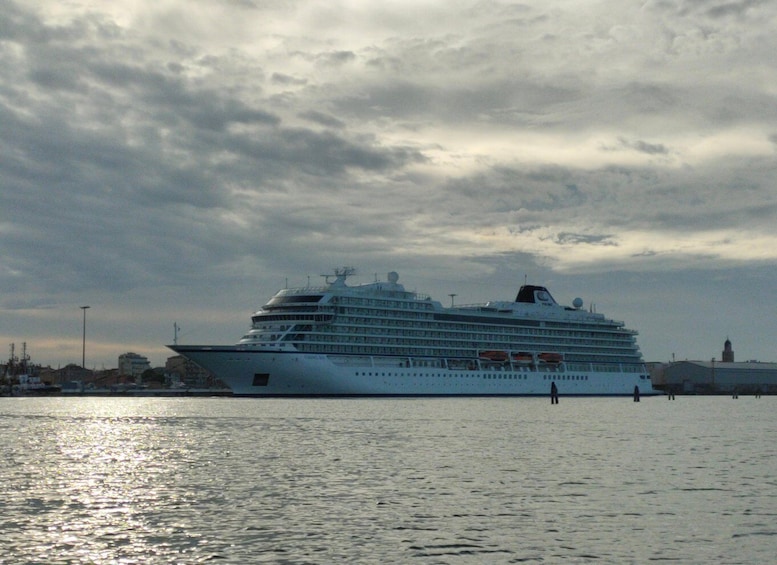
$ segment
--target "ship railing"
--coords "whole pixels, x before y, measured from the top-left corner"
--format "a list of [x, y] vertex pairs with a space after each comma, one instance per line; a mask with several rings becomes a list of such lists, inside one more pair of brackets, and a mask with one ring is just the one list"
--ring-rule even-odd
[[[482, 310], [487, 307], [487, 303], [473, 303], [469, 304], [460, 304], [462, 305], [456, 304], [452, 309], [471, 310]], [[488, 311], [495, 311], [493, 308]]]
[[329, 355], [329, 360], [335, 364], [347, 366], [364, 366], [371, 367], [373, 362], [372, 357], [363, 355], [335, 355]]
[[513, 372], [567, 373], [574, 372], [625, 373], [647, 373], [644, 364], [636, 363], [572, 361], [563, 361], [556, 363], [548, 363], [534, 362], [530, 364], [507, 361], [495, 361], [462, 357], [441, 358], [417, 356], [365, 355], [336, 354], [328, 356], [332, 362], [339, 365], [356, 366], [376, 368], [380, 367], [413, 368], [443, 368], [466, 371]]
[[445, 368], [445, 361], [438, 358], [394, 356], [349, 355], [341, 355], [335, 354], [328, 357], [334, 364], [346, 366], [379, 367], [416, 368]]
[[403, 367], [407, 365], [407, 360], [403, 357], [389, 357], [373, 356], [371, 360], [372, 360], [372, 365], [376, 367]]
[[289, 296], [306, 294], [315, 293], [323, 293], [330, 289], [325, 286], [307, 286], [309, 287], [304, 287], [286, 288], [279, 291], [277, 295], [285, 296]]
[[340, 288], [332, 288], [328, 286], [317, 286], [286, 288], [279, 291], [277, 295], [284, 296], [289, 296], [331, 292], [337, 294], [341, 291], [355, 292], [360, 295], [368, 295], [373, 294], [377, 296], [392, 298], [427, 302], [431, 300], [431, 296], [427, 294], [404, 290], [395, 290], [375, 288], [370, 288], [367, 284], [363, 287], [359, 286], [351, 286]]

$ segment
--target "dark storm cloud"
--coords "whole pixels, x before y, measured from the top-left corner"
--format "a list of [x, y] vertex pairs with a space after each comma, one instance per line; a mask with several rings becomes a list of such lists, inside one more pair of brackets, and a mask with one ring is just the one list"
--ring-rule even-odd
[[317, 123], [330, 128], [341, 129], [346, 126], [345, 122], [341, 121], [327, 114], [320, 112], [311, 110], [311, 111], [304, 112], [299, 114], [301, 117], [312, 122]]
[[[299, 173], [323, 175], [340, 175], [346, 173], [349, 168], [353, 167], [361, 169], [379, 171], [400, 167], [408, 163], [422, 159], [419, 153], [411, 149], [397, 148], [375, 148], [368, 145], [356, 143], [348, 139], [334, 134], [330, 131], [318, 132], [300, 128], [281, 128], [266, 136], [232, 136], [224, 140], [225, 148], [237, 155], [266, 164], [267, 168], [275, 174], [295, 174]], [[288, 169], [293, 163], [293, 171]]]
[[668, 148], [664, 145], [659, 143], [651, 143], [640, 140], [627, 140], [623, 138], [618, 139], [621, 147], [635, 150], [650, 155], [668, 155], [670, 152]]
[[557, 243], [568, 244], [606, 245], [612, 246], [617, 245], [614, 241], [613, 243], [611, 236], [605, 235], [594, 235], [563, 232], [556, 235]]
[[751, 8], [765, 4], [763, 0], [752, 0], [730, 1], [725, 0], [717, 2], [692, 2], [688, 3], [698, 11], [713, 18], [721, 18], [733, 16], [741, 16], [747, 13]]
[[301, 79], [297, 78], [281, 73], [273, 73], [271, 79], [273, 83], [282, 85], [297, 86], [301, 86], [307, 84], [308, 81], [305, 79]]
[[475, 211], [495, 213], [517, 213], [527, 218], [540, 219], [542, 214], [551, 211], [565, 214], [586, 204], [589, 199], [595, 197], [587, 187], [582, 188], [575, 183], [585, 180], [585, 173], [558, 167], [550, 167], [533, 170], [513, 169], [502, 167], [494, 169], [487, 174], [482, 174], [472, 178], [459, 179], [451, 183], [448, 189], [449, 193], [456, 194], [464, 198], [464, 208], [468, 208], [476, 202], [480, 203]]
[[[452, 85], [443, 87], [408, 81], [400, 79], [390, 84], [384, 84], [362, 89], [358, 96], [348, 96], [334, 101], [338, 113], [358, 118], [380, 115], [390, 116], [399, 119], [406, 119], [422, 116], [430, 120], [453, 123], [481, 119], [485, 116], [490, 116], [497, 120], [524, 123], [537, 120], [543, 113], [543, 109], [580, 98], [580, 93], [574, 89], [533, 83], [529, 81], [501, 81], [476, 87], [467, 85]], [[531, 119], [526, 119], [527, 113]]]
[[[22, 49], [7, 68], [18, 82], [4, 84], [6, 95], [0, 102], [0, 125], [14, 135], [1, 137], [4, 209], [25, 210], [24, 215], [4, 214], [9, 229], [2, 242], [5, 268], [0, 274], [4, 288], [22, 289], [30, 281], [46, 292], [82, 288], [106, 288], [124, 290], [202, 270], [216, 269], [255, 248], [263, 217], [273, 212], [257, 207], [259, 226], [233, 224], [229, 218], [240, 211], [241, 201], [230, 197], [235, 188], [260, 193], [286, 187], [295, 175], [343, 176], [350, 169], [385, 171], [421, 159], [417, 152], [401, 148], [378, 148], [329, 133], [282, 127], [280, 118], [264, 108], [248, 105], [229, 90], [217, 90], [150, 62], [141, 46], [129, 47], [126, 37], [105, 22], [87, 19], [52, 29], [20, 9], [13, 10], [14, 28], [3, 27], [5, 38]], [[332, 125], [339, 123], [321, 113], [307, 113], [307, 119]], [[91, 48], [96, 41], [107, 41], [107, 48]], [[348, 59], [341, 52], [333, 60]], [[23, 89], [35, 96], [22, 96]]]
[[356, 57], [355, 53], [348, 51], [333, 51], [335, 52], [322, 53], [315, 56], [316, 61], [328, 65], [340, 65], [354, 61]]
[[[167, 320], [186, 312], [215, 324], [236, 302], [240, 313], [264, 299], [287, 276], [315, 275], [339, 263], [403, 271], [403, 280], [425, 278], [437, 287], [462, 283], [477, 301], [487, 285], [510, 288], [530, 270], [554, 279], [579, 274], [591, 287], [615, 290], [608, 273], [647, 298], [651, 289], [638, 287], [647, 272], [657, 278], [692, 269], [748, 268], [773, 262], [774, 189], [777, 110], [773, 92], [773, 6], [764, 2], [659, 2], [574, 5], [425, 2], [406, 10], [387, 5], [234, 2], [28, 3], [0, 0], [0, 283], [5, 308], [16, 314], [91, 301], [99, 293], [107, 304], [122, 304], [129, 316]], [[120, 325], [141, 335], [146, 324]], [[702, 275], [686, 276], [700, 287], [708, 283]]]

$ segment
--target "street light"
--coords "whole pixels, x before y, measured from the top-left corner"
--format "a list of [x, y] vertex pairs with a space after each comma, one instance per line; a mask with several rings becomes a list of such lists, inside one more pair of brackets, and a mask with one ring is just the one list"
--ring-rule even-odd
[[90, 308], [90, 306], [79, 306], [83, 311], [83, 329], [82, 352], [82, 368], [86, 369], [85, 368], [85, 347], [86, 325], [86, 310]]

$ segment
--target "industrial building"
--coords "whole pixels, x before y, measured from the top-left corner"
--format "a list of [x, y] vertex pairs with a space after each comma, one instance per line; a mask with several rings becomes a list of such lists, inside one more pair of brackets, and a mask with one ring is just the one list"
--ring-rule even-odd
[[716, 361], [714, 358], [708, 361], [682, 361], [665, 364], [654, 364], [651, 368], [651, 376], [655, 387], [668, 392], [691, 394], [777, 394], [777, 363], [768, 363], [753, 361], [735, 362], [731, 341], [726, 339], [722, 355], [722, 361]]

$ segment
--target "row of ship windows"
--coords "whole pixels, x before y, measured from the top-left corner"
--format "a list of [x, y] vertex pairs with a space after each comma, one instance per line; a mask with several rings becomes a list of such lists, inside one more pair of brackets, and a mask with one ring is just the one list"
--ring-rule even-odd
[[336, 327], [329, 329], [321, 329], [308, 335], [321, 336], [335, 336], [381, 338], [401, 337], [417, 340], [428, 338], [444, 339], [448, 341], [489, 342], [495, 344], [504, 341], [509, 343], [519, 340], [536, 340], [540, 339], [557, 344], [571, 344], [583, 342], [588, 346], [592, 344], [600, 344], [604, 346], [632, 346], [635, 342], [633, 336], [623, 335], [605, 335], [601, 334], [587, 336], [571, 333], [556, 333], [544, 331], [494, 333], [490, 332], [452, 332], [428, 330], [419, 330], [402, 328], [398, 329], [386, 329], [355, 327]]
[[[311, 344], [363, 344], [382, 347], [394, 347], [422, 345], [427, 347], [511, 350], [516, 348], [516, 340], [504, 341], [497, 339], [466, 340], [393, 337], [344, 335], [338, 336], [314, 333], [288, 335], [285, 340], [294, 342], [301, 346], [303, 341]], [[577, 346], [583, 346], [586, 351], [597, 349], [613, 351], [618, 350], [627, 353], [635, 351], [631, 343], [623, 343], [615, 341], [605, 340], [581, 343], [575, 340], [563, 339], [549, 339], [525, 338], [520, 341], [520, 348], [531, 349], [560, 349], [572, 350]], [[269, 334], [261, 334], [245, 335], [242, 339], [250, 339], [257, 342], [274, 342], [281, 338], [282, 334]]]
[[[434, 319], [434, 312], [409, 312], [405, 310], [393, 310], [358, 308], [335, 308], [338, 319], [342, 319], [351, 317], [361, 319], [370, 319], [383, 320], [388, 323], [395, 322], [394, 318], [410, 320], [417, 324], [419, 320], [427, 320], [437, 323], [441, 323]], [[622, 330], [623, 322], [587, 322], [563, 319], [558, 321], [550, 320], [543, 320], [538, 322], [542, 327], [557, 328], [565, 331], [571, 328], [590, 331], [596, 331], [618, 329]], [[508, 327], [526, 328], [526, 325], [520, 325], [521, 317], [509, 317], [505, 318], [497, 318], [495, 324], [502, 325], [498, 321], [511, 320], [519, 323]], [[470, 323], [460, 322], [448, 322], [450, 326], [466, 331]], [[330, 309], [317, 311], [331, 312]], [[317, 312], [314, 310], [311, 314]]]
[[[411, 332], [418, 335], [422, 335], [427, 332], [452, 338], [461, 334], [470, 334], [473, 330], [472, 325], [435, 322], [413, 322], [413, 327], [408, 328], [405, 320], [396, 320], [376, 318], [352, 317], [340, 316], [335, 324], [319, 327], [319, 331], [339, 333], [385, 333], [390, 334], [400, 332], [407, 334]], [[577, 329], [566, 326], [555, 329], [496, 325], [492, 327], [488, 333], [482, 331], [481, 334], [495, 336], [515, 336], [536, 335], [551, 336], [558, 334], [571, 337], [587, 339], [596, 339], [604, 335], [626, 340], [633, 339], [633, 333], [615, 328]], [[274, 330], [278, 328], [282, 331], [291, 326], [295, 320], [291, 318], [288, 325], [277, 325], [278, 319], [264, 320], [257, 318], [254, 327], [258, 329]], [[268, 321], [277, 322], [269, 325]]]
[[[474, 332], [472, 327], [455, 328], [449, 324], [434, 323], [430, 324], [415, 324], [412, 328], [397, 322], [380, 324], [372, 320], [368, 320], [356, 319], [339, 319], [337, 323], [318, 327], [317, 332], [324, 333], [370, 334], [401, 335], [416, 335], [420, 336], [433, 335], [448, 337], [452, 339], [462, 335], [470, 335]], [[616, 331], [583, 331], [506, 327], [499, 326], [485, 331], [476, 332], [480, 335], [493, 339], [506, 336], [560, 336], [593, 340], [605, 338], [614, 338], [624, 341], [634, 341], [634, 336], [630, 333], [624, 333]], [[256, 324], [255, 329], [283, 331], [292, 325]]]
[[[297, 331], [324, 341], [328, 336], [339, 337], [346, 336], [350, 337], [381, 338], [388, 336], [404, 337], [416, 340], [432, 337], [449, 341], [457, 341], [464, 337], [468, 341], [488, 342], [492, 344], [505, 340], [511, 343], [518, 339], [528, 339], [534, 337], [540, 337], [557, 344], [574, 344], [583, 340], [588, 348], [593, 342], [605, 346], [623, 346], [632, 348], [636, 342], [634, 332], [614, 330], [605, 331], [577, 331], [565, 329], [554, 330], [501, 326], [493, 327], [488, 331], [473, 332], [471, 326], [454, 327], [450, 324], [417, 324], [412, 328], [399, 323], [376, 324], [374, 320], [352, 319], [340, 319], [338, 323], [314, 326], [307, 324], [299, 324]], [[281, 336], [270, 332], [283, 332], [294, 325], [257, 324], [253, 328], [265, 331], [262, 337], [275, 339]]]
[[336, 304], [341, 304], [359, 306], [375, 306], [380, 307], [382, 313], [384, 308], [400, 309], [404, 311], [411, 310], [433, 310], [433, 306], [430, 300], [419, 301], [415, 300], [401, 301], [357, 298], [353, 297], [340, 297], [332, 299], [331, 303]]
[[[528, 375], [522, 374], [506, 374], [494, 375], [488, 374], [484, 375], [463, 373], [459, 374], [443, 373], [445, 374], [433, 373], [412, 373], [356, 372], [355, 375], [360, 376], [391, 377], [395, 376], [400, 377], [453, 377], [468, 376], [481, 377], [486, 380], [528, 380]], [[588, 375], [571, 375], [557, 374], [555, 375], [543, 375], [543, 380], [574, 381], [588, 381]]]
[[[331, 341], [334, 337], [338, 342], [357, 343], [369, 343], [374, 339], [382, 339], [381, 344], [404, 345], [411, 345], [422, 339], [430, 345], [442, 346], [458, 341], [463, 336], [455, 333], [426, 331], [374, 329], [366, 328], [337, 328], [338, 330], [307, 332], [294, 336], [295, 341], [303, 339], [316, 342]], [[516, 335], [508, 336], [503, 334], [481, 333], [471, 334], [466, 336], [466, 341], [459, 344], [460, 346], [479, 347], [486, 342], [489, 348], [498, 348], [511, 349], [513, 341], [520, 337], [527, 343], [534, 343], [544, 347], [572, 346], [580, 341], [572, 336], [556, 337], [546, 332], [520, 336]], [[616, 348], [621, 347], [632, 348], [635, 339], [629, 336], [624, 339], [587, 338], [585, 342], [586, 349], [593, 347], [601, 347]], [[268, 332], [251, 336], [256, 341], [274, 341], [280, 338], [282, 334]], [[288, 326], [276, 328], [263, 327], [257, 329], [268, 330], [275, 329], [284, 333]], [[430, 337], [438, 338], [435, 340], [424, 339]], [[540, 344], [538, 337], [544, 340]], [[506, 343], [500, 340], [510, 339]]]
[[[350, 316], [340, 315], [332, 328], [343, 326], [350, 328], [361, 328], [365, 330], [372, 328], [386, 327], [390, 328], [395, 327], [406, 328], [408, 321], [412, 322], [414, 331], [427, 331], [432, 330], [436, 332], [443, 330], [455, 333], [471, 333], [473, 324], [453, 323], [445, 323], [428, 318], [428, 321], [422, 321], [402, 319], [395, 319], [384, 316]], [[546, 327], [536, 328], [532, 327], [497, 324], [492, 324], [494, 328], [498, 328], [500, 334], [521, 335], [551, 335], [558, 333], [586, 338], [593, 338], [602, 334], [632, 335], [631, 332], [625, 332], [619, 328], [610, 326], [591, 328], [576, 328], [570, 325], [561, 325], [556, 328]]]
[[[438, 328], [442, 323], [435, 319], [431, 313], [385, 310], [349, 308], [336, 308], [338, 322], [353, 324], [367, 323], [372, 324], [378, 323], [384, 325], [405, 325], [408, 321], [417, 326], [432, 325]], [[333, 314], [334, 309], [323, 309], [309, 310], [296, 308], [270, 309], [262, 316], [256, 316], [254, 320], [259, 321], [264, 317], [275, 322], [284, 320], [293, 321], [300, 318], [312, 318], [320, 322], [327, 321]], [[593, 335], [602, 331], [624, 331], [619, 326], [570, 322], [556, 323], [549, 321], [542, 321], [540, 326], [551, 329], [556, 328], [565, 332], [573, 331], [578, 332], [583, 336]], [[470, 331], [472, 325], [465, 323], [450, 322], [445, 325], [453, 330], [464, 331]], [[537, 331], [524, 325], [512, 325], [494, 324], [510, 331]]]
[[[515, 338], [508, 340], [503, 336], [487, 336], [482, 334], [473, 336], [446, 337], [438, 334], [434, 335], [412, 336], [410, 332], [386, 335], [370, 334], [353, 335], [352, 333], [337, 334], [311, 333], [294, 336], [293, 340], [299, 341], [303, 338], [308, 341], [315, 342], [358, 343], [375, 343], [377, 339], [381, 345], [413, 345], [421, 342], [430, 346], [444, 346], [454, 344], [461, 347], [476, 347], [498, 349], [512, 349], [516, 340], [520, 339], [522, 344], [535, 344], [539, 347], [551, 348], [562, 346], [572, 346], [581, 344], [580, 340], [565, 338], [554, 338], [550, 336], [542, 336]], [[582, 344], [587, 349], [596, 348], [623, 348], [632, 349], [633, 340], [614, 340], [599, 339], [586, 341]], [[263, 333], [260, 339], [268, 335]]]
[[[314, 346], [304, 346], [300, 344], [298, 348], [300, 352], [319, 353], [359, 354], [379, 356], [383, 355], [402, 356], [421, 356], [451, 358], [468, 358], [472, 351], [464, 350], [444, 349], [396, 348], [390, 350], [385, 348], [356, 347], [328, 345], [319, 348]], [[583, 363], [576, 363], [576, 366], [585, 365], [588, 369], [589, 363], [593, 363], [592, 368], [598, 372], [639, 372], [643, 370], [641, 362], [633, 357], [617, 359], [586, 355], [590, 361]], [[554, 372], [559, 368], [551, 364], [543, 365], [543, 371]], [[509, 370], [510, 365], [506, 365], [504, 370]]]
[[[419, 348], [434, 353], [423, 353], [429, 355], [451, 357], [469, 357], [473, 350], [499, 349], [510, 350], [515, 349], [515, 344], [486, 342], [476, 342], [458, 343], [441, 340], [425, 340], [421, 342], [414, 340], [383, 340], [376, 342], [364, 339], [352, 339], [329, 340], [319, 337], [303, 341], [300, 336], [291, 336], [291, 340], [300, 351], [320, 352], [335, 352], [402, 355], [407, 354], [418, 354]], [[636, 352], [633, 348], [601, 343], [596, 345], [590, 344], [585, 345], [586, 357], [590, 358], [590, 353], [596, 348], [608, 355], [636, 356]], [[524, 340], [521, 345], [522, 349], [550, 350], [560, 348], [559, 344], [529, 340]], [[258, 342], [274, 342], [279, 336], [243, 336]], [[576, 343], [564, 344], [564, 348], [573, 356]]]

